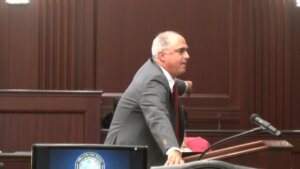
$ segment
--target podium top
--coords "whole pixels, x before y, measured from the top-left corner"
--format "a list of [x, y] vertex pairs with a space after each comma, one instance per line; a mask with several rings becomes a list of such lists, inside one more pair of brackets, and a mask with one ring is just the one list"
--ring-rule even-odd
[[202, 160], [200, 161], [195, 161], [186, 163], [181, 165], [165, 166], [155, 166], [150, 168], [153, 169], [209, 169], [207, 168], [214, 169], [257, 169], [255, 168], [249, 167], [238, 165], [237, 165], [230, 163], [222, 161], [214, 160]]
[[[291, 150], [293, 146], [288, 142], [284, 140], [258, 140], [260, 141], [255, 141], [230, 147], [224, 148], [209, 152], [204, 156], [204, 159], [208, 159], [221, 160], [234, 157], [257, 152], [265, 150], [278, 149], [289, 149]], [[196, 154], [198, 155], [189, 156], [184, 158], [185, 162], [193, 161], [198, 159], [200, 155], [201, 154]]]

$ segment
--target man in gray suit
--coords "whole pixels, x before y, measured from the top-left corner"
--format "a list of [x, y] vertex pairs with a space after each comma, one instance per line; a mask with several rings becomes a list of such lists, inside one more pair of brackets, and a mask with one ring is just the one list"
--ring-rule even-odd
[[[178, 87], [178, 91], [179, 95], [191, 90], [192, 85], [192, 81], [185, 81], [175, 78], [185, 72], [188, 60], [190, 56], [187, 52], [188, 47], [184, 38], [178, 33], [171, 31], [161, 32], [153, 41], [152, 48], [152, 57], [138, 70], [129, 86], [121, 97], [117, 107], [106, 139], [104, 144], [127, 145], [144, 145], [148, 146], [148, 167], [158, 165], [171, 165], [184, 163], [181, 156], [180, 147], [181, 142], [177, 140], [175, 132], [175, 114], [174, 101], [172, 95], [174, 85]], [[180, 115], [179, 125], [183, 128], [183, 115]], [[179, 140], [182, 141], [183, 135], [182, 128]]]

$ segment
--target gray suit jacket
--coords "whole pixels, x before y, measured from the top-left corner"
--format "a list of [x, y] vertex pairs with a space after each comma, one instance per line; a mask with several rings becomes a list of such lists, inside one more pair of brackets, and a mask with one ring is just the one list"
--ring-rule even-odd
[[[179, 147], [179, 144], [174, 133], [175, 117], [172, 95], [168, 82], [161, 69], [152, 59], [149, 59], [136, 73], [131, 83], [119, 100], [119, 102], [114, 114], [107, 137], [106, 136], [105, 144], [127, 145], [144, 145], [148, 146], [148, 167], [155, 165], [160, 165], [164, 164], [166, 157], [165, 152], [171, 147]], [[184, 81], [180, 80], [176, 80], [175, 84], [179, 87], [179, 93], [182, 94], [186, 88]], [[181, 130], [181, 136], [183, 139], [183, 130]], [[184, 126], [182, 120], [180, 126]]]

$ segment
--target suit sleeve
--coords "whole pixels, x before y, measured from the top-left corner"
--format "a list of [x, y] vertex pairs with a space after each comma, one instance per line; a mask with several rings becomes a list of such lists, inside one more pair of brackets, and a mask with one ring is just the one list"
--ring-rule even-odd
[[182, 95], [186, 92], [187, 88], [186, 82], [180, 79], [177, 79], [176, 77], [175, 81], [175, 85], [177, 85], [178, 89], [178, 94], [181, 96]]
[[160, 78], [155, 78], [145, 85], [145, 89], [142, 94], [139, 102], [147, 124], [155, 140], [158, 144], [162, 151], [162, 152], [166, 152], [170, 147], [179, 147], [172, 125], [170, 121], [170, 113], [168, 109], [169, 105], [171, 104], [169, 99], [170, 97], [170, 90], [164, 84], [162, 80], [156, 80]]

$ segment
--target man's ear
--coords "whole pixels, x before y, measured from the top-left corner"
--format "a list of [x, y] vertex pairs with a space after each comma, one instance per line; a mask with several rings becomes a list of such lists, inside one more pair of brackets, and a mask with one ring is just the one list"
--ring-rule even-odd
[[159, 52], [158, 55], [158, 60], [161, 62], [165, 62], [166, 58], [165, 59], [165, 54], [163, 52]]

